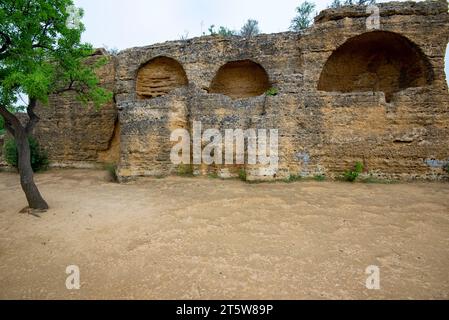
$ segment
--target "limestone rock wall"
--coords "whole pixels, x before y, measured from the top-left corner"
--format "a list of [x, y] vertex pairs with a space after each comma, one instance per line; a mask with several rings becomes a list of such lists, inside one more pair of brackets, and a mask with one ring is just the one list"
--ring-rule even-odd
[[[48, 105], [39, 105], [36, 111], [41, 120], [33, 133], [47, 152], [52, 166], [89, 167], [97, 166], [101, 163], [116, 163], [119, 155], [119, 129], [117, 108], [114, 102], [107, 104], [97, 111], [92, 105], [86, 106], [77, 101], [74, 93], [68, 92], [63, 94], [50, 97]], [[108, 56], [104, 50], [98, 50], [86, 63], [92, 63], [104, 58], [108, 60], [107, 64], [98, 69], [97, 73], [102, 86], [111, 91], [115, 91], [115, 62], [113, 57]]]
[[[122, 51], [102, 76], [106, 85], [114, 89], [116, 105], [110, 105], [98, 113], [79, 109], [69, 98], [55, 97], [51, 105], [62, 104], [64, 109], [50, 108], [42, 118], [51, 118], [38, 127], [38, 136], [48, 137], [51, 159], [65, 163], [73, 161], [105, 162], [114, 155], [118, 158], [118, 176], [123, 181], [140, 176], [160, 176], [178, 172], [180, 168], [170, 162], [170, 152], [174, 143], [169, 140], [174, 129], [184, 128], [192, 132], [192, 121], [201, 121], [204, 129], [279, 129], [279, 169], [268, 177], [258, 166], [195, 165], [192, 169], [198, 174], [216, 173], [224, 177], [237, 175], [243, 167], [251, 179], [284, 178], [290, 175], [314, 176], [321, 173], [333, 177], [352, 167], [357, 160], [365, 163], [366, 173], [381, 177], [412, 179], [437, 179], [448, 178], [442, 167], [449, 161], [449, 94], [444, 72], [444, 56], [449, 37], [449, 15], [446, 1], [395, 2], [380, 4], [380, 30], [367, 30], [366, 7], [346, 7], [326, 10], [318, 15], [313, 26], [301, 34], [289, 32], [258, 36], [251, 39], [206, 36], [183, 41], [174, 41]], [[270, 88], [276, 88], [279, 95], [271, 96], [262, 93]]]

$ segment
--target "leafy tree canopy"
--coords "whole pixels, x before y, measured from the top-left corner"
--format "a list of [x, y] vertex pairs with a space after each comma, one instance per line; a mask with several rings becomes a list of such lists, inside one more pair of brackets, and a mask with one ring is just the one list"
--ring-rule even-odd
[[[32, 99], [46, 103], [50, 94], [71, 90], [75, 90], [82, 102], [93, 101], [97, 107], [111, 99], [112, 94], [98, 86], [98, 80], [93, 70], [83, 64], [83, 60], [94, 52], [90, 44], [81, 43], [81, 37], [84, 27], [78, 20], [83, 14], [82, 10], [76, 12], [72, 0], [1, 0], [0, 5], [0, 105], [8, 107], [16, 103], [18, 94], [25, 94]], [[73, 26], [70, 25], [69, 21], [73, 21]]]

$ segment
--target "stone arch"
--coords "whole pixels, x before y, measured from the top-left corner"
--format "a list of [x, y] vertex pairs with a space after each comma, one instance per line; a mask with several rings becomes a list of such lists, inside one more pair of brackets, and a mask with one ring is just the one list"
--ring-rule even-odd
[[153, 59], [141, 66], [137, 73], [136, 86], [136, 93], [140, 99], [147, 99], [162, 96], [167, 94], [173, 90], [180, 87], [186, 86], [188, 82], [187, 76], [184, 69], [180, 63], [174, 59], [164, 56], [160, 56]]
[[219, 69], [211, 84], [209, 92], [212, 93], [217, 93], [226, 95], [234, 99], [241, 99], [251, 97], [258, 96], [266, 92], [270, 87], [270, 83], [268, 75], [264, 68], [260, 65], [250, 60], [240, 60], [236, 61], [228, 62]]
[[420, 87], [430, 84], [433, 80], [433, 71], [430, 63], [419, 47], [406, 38], [396, 33], [381, 31], [373, 31], [351, 38], [333, 52], [323, 68], [319, 81], [318, 90], [325, 91], [347, 92], [362, 91], [381, 91], [385, 93], [386, 100], [390, 101], [395, 93], [410, 87]]

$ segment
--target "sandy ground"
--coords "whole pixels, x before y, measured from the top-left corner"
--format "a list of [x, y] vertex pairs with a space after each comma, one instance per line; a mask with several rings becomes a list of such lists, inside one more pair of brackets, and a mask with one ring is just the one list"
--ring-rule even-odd
[[[183, 178], [149, 179], [126, 185], [107, 182], [105, 171], [61, 170], [37, 175], [37, 181], [52, 209], [40, 218], [18, 212], [26, 205], [15, 174], [0, 172], [0, 298], [81, 299], [131, 298], [150, 299], [379, 299], [449, 298], [449, 184], [427, 183], [383, 185], [328, 182], [308, 182], [265, 184], [246, 184], [239, 181], [224, 181], [205, 178]], [[67, 265], [79, 265], [81, 276], [81, 290], [66, 290]], [[380, 266], [381, 290], [366, 290], [366, 268], [370, 265]]]

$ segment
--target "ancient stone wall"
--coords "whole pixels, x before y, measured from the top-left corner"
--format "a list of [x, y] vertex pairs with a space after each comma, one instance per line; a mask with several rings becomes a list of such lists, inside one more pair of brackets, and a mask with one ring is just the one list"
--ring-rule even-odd
[[[91, 105], [86, 106], [77, 100], [74, 92], [68, 92], [63, 94], [50, 97], [48, 105], [39, 105], [36, 111], [41, 120], [33, 133], [47, 152], [52, 166], [87, 167], [94, 167], [104, 163], [117, 163], [119, 154], [119, 129], [117, 108], [114, 101], [97, 110]], [[93, 56], [86, 63], [94, 63], [101, 59], [107, 59], [107, 64], [99, 68], [97, 72], [101, 85], [111, 91], [115, 91], [115, 62], [113, 57], [108, 56], [104, 50], [97, 50]]]
[[[326, 10], [316, 17], [314, 25], [303, 33], [289, 32], [257, 36], [251, 39], [207, 36], [183, 41], [175, 41], [121, 51], [102, 78], [115, 91], [116, 109], [113, 104], [97, 112], [79, 110], [68, 98], [54, 98], [51, 105], [62, 102], [64, 109], [50, 108], [37, 132], [48, 144], [52, 160], [64, 163], [75, 161], [105, 162], [112, 159], [108, 152], [118, 158], [118, 176], [123, 181], [140, 176], [156, 176], [177, 173], [180, 167], [170, 162], [170, 151], [175, 142], [170, 142], [170, 134], [175, 129], [184, 128], [192, 132], [193, 121], [201, 121], [204, 129], [279, 129], [279, 170], [270, 174], [253, 165], [194, 165], [193, 169], [196, 174], [214, 173], [225, 177], [237, 175], [241, 169], [246, 169], [249, 179], [283, 178], [293, 175], [313, 176], [321, 173], [333, 177], [352, 167], [357, 160], [364, 162], [366, 174], [391, 178], [439, 179], [448, 176], [441, 167], [449, 161], [449, 94], [444, 72], [444, 56], [449, 37], [449, 15], [446, 1], [396, 2], [380, 4], [380, 30], [366, 30], [366, 7], [346, 7]], [[277, 88], [278, 94], [274, 96], [264, 94], [269, 88]]]

